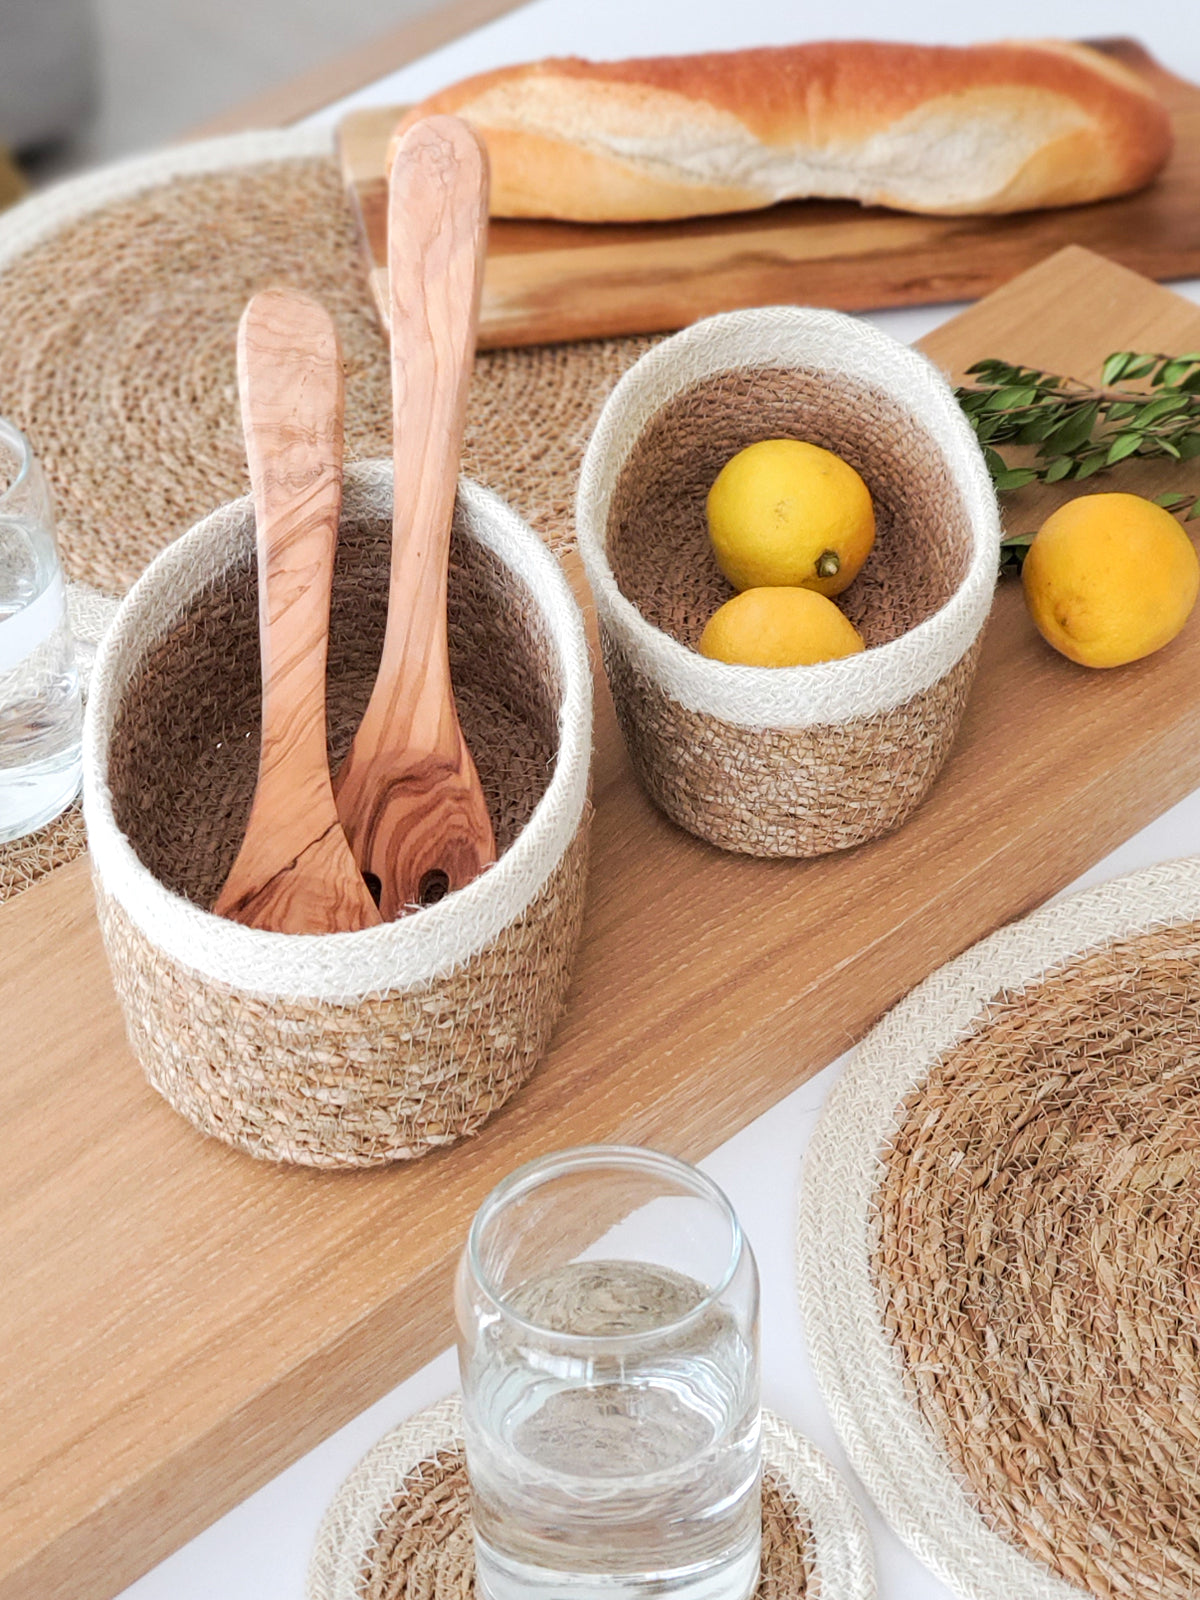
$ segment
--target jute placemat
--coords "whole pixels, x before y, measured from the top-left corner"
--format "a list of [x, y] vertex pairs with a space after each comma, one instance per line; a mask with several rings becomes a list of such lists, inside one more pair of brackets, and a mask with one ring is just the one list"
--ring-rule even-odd
[[[338, 323], [346, 369], [346, 447], [349, 460], [391, 455], [387, 349], [368, 295], [353, 223], [327, 131], [291, 130], [202, 142], [88, 174], [24, 203], [0, 219], [0, 410], [26, 432], [47, 471], [57, 506], [60, 542], [68, 575], [113, 595], [123, 593], [160, 549], [215, 507], [246, 492], [247, 478], [236, 394], [235, 335], [240, 312], [253, 292], [274, 282], [295, 285], [319, 297]], [[570, 542], [575, 481], [587, 439], [608, 391], [651, 340], [636, 338], [481, 354], [468, 412], [463, 468], [508, 501], [556, 548]], [[77, 853], [84, 843], [75, 817], [0, 851], [0, 900]]]
[[[308, 1573], [307, 1600], [469, 1600], [475, 1593], [469, 1490], [462, 1447], [460, 1402], [456, 1396], [426, 1410], [388, 1435], [367, 1454], [342, 1486], [323, 1519]], [[763, 1572], [756, 1600], [871, 1600], [875, 1593], [873, 1566], [863, 1518], [840, 1478], [818, 1450], [777, 1417], [764, 1412]]]
[[1061, 1600], [1080, 1595], [1191, 1600], [1200, 1593], [1200, 860], [1190, 859], [1142, 873], [1055, 905], [999, 933], [925, 982], [866, 1039], [830, 1099], [806, 1160], [799, 1230], [802, 1303], [818, 1376], [855, 1466], [892, 1525], [953, 1589], [972, 1600]]

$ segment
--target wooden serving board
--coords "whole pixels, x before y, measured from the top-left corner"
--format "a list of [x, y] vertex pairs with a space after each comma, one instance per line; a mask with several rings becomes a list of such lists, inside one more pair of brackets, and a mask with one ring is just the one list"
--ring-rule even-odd
[[[1172, 113], [1177, 146], [1168, 166], [1152, 187], [1134, 195], [1096, 204], [998, 217], [935, 218], [829, 201], [795, 202], [760, 211], [672, 223], [609, 226], [497, 220], [491, 226], [479, 342], [490, 347], [671, 330], [718, 311], [775, 303], [813, 304], [851, 311], [978, 298], [1070, 242], [1086, 246], [1157, 280], [1200, 275], [1200, 88], [1166, 71], [1133, 39], [1093, 41], [1149, 79]], [[358, 219], [376, 305], [386, 322], [386, 147], [403, 107], [355, 111], [342, 120], [339, 136], [344, 177]]]
[[[599, 683], [593, 858], [584, 939], [568, 1010], [545, 1064], [481, 1135], [455, 1148], [385, 1171], [331, 1174], [263, 1165], [197, 1135], [147, 1088], [127, 1048], [96, 928], [86, 861], [60, 871], [0, 911], [0, 1418], [0, 1600], [101, 1600], [132, 1579], [415, 1369], [452, 1337], [451, 1269], [473, 1210], [500, 1176], [542, 1151], [583, 1142], [628, 1139], [698, 1159], [839, 1053], [917, 981], [982, 935], [1040, 902], [1200, 783], [1200, 617], [1158, 656], [1116, 672], [1087, 672], [1056, 656], [1036, 637], [1014, 583], [999, 594], [961, 736], [930, 799], [898, 834], [853, 852], [804, 863], [755, 861], [720, 853], [674, 828], [644, 800], [630, 773], [603, 684]], [[1078, 249], [1068, 249], [937, 331], [925, 346], [948, 370], [992, 354], [1090, 376], [1111, 348], [1197, 349], [1200, 310], [1172, 293]], [[1121, 478], [1157, 493], [1181, 481], [1200, 490], [1200, 462]], [[1015, 525], [1032, 527], [1061, 494], [1024, 492]]]

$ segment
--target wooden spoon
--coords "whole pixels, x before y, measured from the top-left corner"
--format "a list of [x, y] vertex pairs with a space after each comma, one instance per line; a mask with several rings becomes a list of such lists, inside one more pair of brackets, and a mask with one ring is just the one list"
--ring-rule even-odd
[[341, 497], [343, 381], [337, 334], [328, 313], [313, 300], [292, 290], [270, 289], [253, 297], [242, 316], [238, 337], [238, 370], [242, 417], [256, 514], [263, 708], [259, 775], [244, 841], [213, 910], [250, 926], [290, 933], [318, 933], [362, 929], [382, 920], [350, 852], [334, 802], [326, 748], [325, 682], [331, 592]]
[[390, 921], [469, 882], [496, 857], [493, 831], [475, 767], [458, 723], [450, 676], [447, 629], [447, 583], [451, 524], [479, 306], [487, 217], [487, 171], [485, 151], [467, 125], [452, 116], [432, 116], [412, 126], [399, 145], [390, 177], [388, 222], [394, 443], [394, 514], [388, 614], [380, 668], [365, 715], [335, 785], [338, 811], [360, 870], [378, 894], [383, 917]]

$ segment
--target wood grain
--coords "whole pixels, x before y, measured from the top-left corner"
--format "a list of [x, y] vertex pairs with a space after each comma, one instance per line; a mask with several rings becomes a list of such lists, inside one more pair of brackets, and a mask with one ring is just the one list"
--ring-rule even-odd
[[[5, 1018], [0, 1134], [0, 1600], [99, 1600], [118, 1589], [408, 1374], [450, 1338], [452, 1266], [471, 1214], [487, 1189], [522, 1160], [576, 1142], [628, 1139], [698, 1159], [844, 1049], [916, 981], [979, 937], [1040, 902], [1200, 783], [1200, 619], [1160, 654], [1115, 672], [1091, 673], [1056, 656], [1036, 635], [1013, 583], [1001, 588], [960, 737], [931, 797], [899, 833], [849, 853], [806, 862], [756, 861], [724, 855], [674, 828], [643, 799], [632, 778], [603, 685], [598, 686], [593, 867], [583, 942], [568, 1009], [546, 1063], [478, 1138], [396, 1170], [334, 1175], [265, 1166], [199, 1137], [148, 1090], [127, 1050], [97, 935], [85, 862], [62, 870], [0, 910], [0, 1012]], [[1200, 309], [1074, 248], [1039, 267], [932, 335], [925, 348], [949, 370], [990, 354], [1092, 377], [1110, 347], [1198, 348]], [[1061, 495], [1024, 491], [1013, 524], [1032, 525]], [[1200, 487], [1200, 462], [1156, 476], [1153, 488]]]
[[[1200, 88], [1165, 71], [1132, 39], [1094, 42], [1147, 77], [1172, 112], [1177, 148], [1157, 182], [1137, 194], [1090, 205], [1000, 217], [932, 218], [825, 200], [798, 202], [745, 214], [672, 223], [588, 226], [549, 222], [495, 221], [491, 228], [480, 325], [480, 344], [491, 347], [676, 329], [708, 314], [756, 304], [801, 303], [853, 311], [977, 298], [1073, 241], [1156, 279], [1200, 275]], [[384, 160], [388, 139], [404, 107], [351, 112], [342, 122], [339, 137], [347, 188], [360, 225], [376, 309], [386, 318], [386, 277]]]
[[336, 781], [337, 807], [355, 860], [365, 877], [378, 881], [380, 910], [387, 921], [469, 883], [495, 858], [495, 839], [476, 769], [459, 724], [450, 674], [447, 597], [451, 526], [475, 344], [487, 226], [487, 162], [483, 147], [464, 121], [439, 115], [417, 123], [402, 140], [391, 176], [391, 366], [393, 401], [394, 509], [387, 623], [378, 673], [366, 711]]
[[237, 350], [241, 411], [255, 508], [263, 694], [259, 775], [243, 842], [213, 909], [219, 914], [250, 926], [286, 933], [324, 933], [378, 926], [381, 918], [350, 851], [335, 804], [327, 756], [325, 687], [331, 595], [342, 488], [344, 385], [339, 342], [332, 318], [317, 302], [293, 289], [270, 289], [253, 296], [240, 321]]

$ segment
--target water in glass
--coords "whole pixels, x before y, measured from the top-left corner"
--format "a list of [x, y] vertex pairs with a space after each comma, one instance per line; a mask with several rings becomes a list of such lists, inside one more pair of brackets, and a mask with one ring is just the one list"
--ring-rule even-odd
[[[0, 842], [14, 839], [47, 822], [64, 809], [78, 791], [80, 772], [81, 699], [65, 600], [65, 591], [43, 486], [29, 478], [35, 467], [27, 465], [10, 489], [0, 494]], [[6, 429], [0, 424], [0, 453], [7, 444]]]
[[[761, 1538], [760, 1457], [756, 1278], [746, 1245], [744, 1304], [712, 1294], [712, 1285], [662, 1261], [604, 1256], [603, 1245], [621, 1242], [619, 1229], [583, 1258], [530, 1274], [504, 1293], [503, 1314], [491, 1316], [480, 1298], [463, 1370], [465, 1433], [475, 1527], [477, 1586], [488, 1600], [748, 1600], [757, 1585]], [[672, 1201], [665, 1198], [638, 1213], [670, 1218]], [[470, 1272], [464, 1272], [459, 1292], [470, 1295]]]

